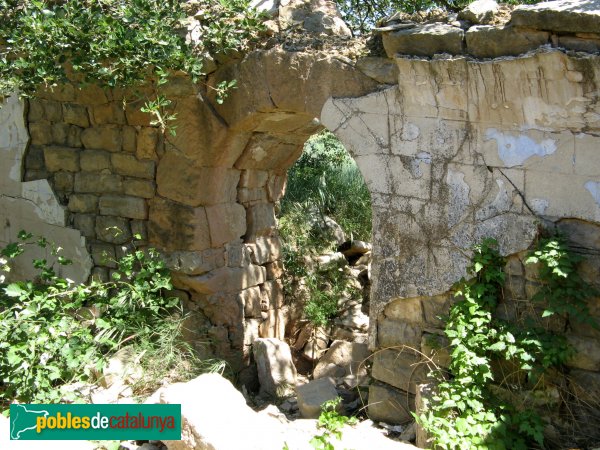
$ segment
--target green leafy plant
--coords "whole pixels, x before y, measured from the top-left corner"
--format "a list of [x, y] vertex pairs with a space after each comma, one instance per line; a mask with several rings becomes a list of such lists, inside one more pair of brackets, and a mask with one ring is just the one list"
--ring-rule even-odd
[[579, 323], [586, 323], [598, 328], [596, 321], [590, 316], [587, 301], [598, 294], [598, 290], [583, 280], [577, 271], [577, 265], [582, 261], [582, 257], [568, 250], [564, 237], [559, 236], [540, 239], [536, 248], [527, 256], [526, 264], [539, 264], [539, 275], [541, 287], [532, 300], [545, 306], [541, 317], [549, 317], [556, 314], [565, 315]]
[[342, 439], [342, 430], [345, 425], [353, 425], [357, 423], [357, 419], [353, 417], [342, 416], [337, 410], [341, 402], [341, 398], [337, 397], [336, 399], [325, 402], [321, 407], [321, 413], [318, 419], [317, 426], [321, 431], [320, 434], [316, 435], [311, 439], [310, 443], [315, 450], [335, 450], [334, 442]]
[[[493, 378], [492, 361], [500, 359], [512, 361], [535, 382], [549, 368], [562, 366], [573, 353], [564, 336], [556, 335], [540, 327], [520, 328], [494, 318], [493, 313], [501, 295], [505, 277], [503, 270], [505, 262], [498, 252], [496, 241], [486, 240], [474, 248], [473, 260], [468, 272], [474, 276], [468, 280], [462, 279], [457, 286], [456, 295], [459, 299], [451, 308], [445, 331], [450, 340], [452, 360], [449, 367], [450, 379], [441, 378], [433, 398], [425, 405], [425, 412], [417, 418], [430, 434], [436, 447], [447, 449], [473, 449], [478, 448], [509, 449], [526, 449], [533, 445], [544, 446], [543, 424], [538, 414], [532, 410], [521, 410], [497, 394], [503, 389], [520, 391], [520, 386], [492, 389]], [[543, 315], [565, 314], [574, 319], [589, 323], [589, 314], [585, 300], [596, 293], [576, 272], [577, 258], [569, 252], [562, 238], [553, 237], [540, 240], [536, 248], [528, 256], [526, 263], [539, 263], [539, 275], [543, 285], [533, 299], [546, 305]]]
[[[154, 97], [146, 100], [144, 110], [154, 115], [154, 122], [166, 129], [174, 117], [164, 111], [169, 102], [158, 91], [173, 72], [185, 72], [196, 82], [203, 74], [203, 62], [209, 53], [225, 53], [247, 49], [251, 42], [257, 39], [262, 29], [262, 16], [243, 0], [201, 0], [190, 4], [176, 0], [80, 0], [58, 1], [34, 0], [0, 0], [0, 97], [16, 92], [24, 96], [33, 96], [40, 88], [51, 89], [68, 81], [80, 87], [91, 84], [107, 87], [123, 87], [153, 84], [155, 88]], [[183, 32], [188, 15], [193, 16], [200, 32], [196, 42], [187, 42]], [[215, 88], [218, 100], [223, 98], [229, 88], [233, 87], [232, 82], [226, 82]]]
[[20, 232], [18, 241], [5, 247], [0, 253], [5, 261], [3, 269], [8, 270], [12, 259], [23, 254], [28, 246], [37, 246], [48, 250], [53, 260], [33, 259], [33, 265], [40, 273], [35, 279], [0, 285], [0, 403], [7, 403], [14, 399], [25, 402], [58, 402], [62, 397], [59, 386], [76, 381], [90, 383], [94, 382], [110, 354], [124, 345], [133, 346], [136, 354], [145, 355], [140, 364], [148, 370], [139, 384], [138, 394], [155, 387], [165, 378], [176, 380], [185, 379], [207, 370], [215, 362], [200, 361], [182, 336], [183, 316], [179, 299], [165, 295], [172, 288], [169, 271], [154, 249], [135, 249], [119, 260], [111, 281], [77, 285], [57, 275], [57, 266], [71, 264], [60, 254], [62, 250], [43, 238], [37, 238], [28, 233]]

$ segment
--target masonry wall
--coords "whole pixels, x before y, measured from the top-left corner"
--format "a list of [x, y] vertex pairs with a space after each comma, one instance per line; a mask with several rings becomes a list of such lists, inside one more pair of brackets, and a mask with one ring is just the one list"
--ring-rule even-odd
[[[323, 122], [342, 139], [358, 163], [372, 193], [374, 222], [371, 314], [371, 348], [384, 350], [374, 356], [373, 377], [378, 381], [370, 388], [370, 416], [381, 420], [396, 421], [409, 420], [417, 384], [426, 381], [427, 368], [420, 352], [429, 356], [434, 348], [444, 347], [442, 318], [453, 300], [449, 291], [453, 283], [465, 276], [472, 246], [488, 236], [498, 240], [502, 254], [509, 256], [504, 300], [496, 315], [524, 326], [526, 318], [536, 315], [530, 300], [539, 287], [534, 268], [523, 265], [525, 250], [531, 247], [540, 227], [564, 232], [574, 250], [587, 258], [581, 270], [584, 278], [596, 286], [600, 286], [600, 199], [597, 192], [600, 185], [600, 119], [596, 80], [600, 79], [600, 57], [587, 55], [568, 55], [560, 51], [545, 50], [518, 58], [504, 58], [483, 62], [453, 56], [433, 61], [396, 56], [400, 74], [398, 86], [357, 99], [330, 99], [323, 109]], [[555, 381], [554, 387], [568, 383], [572, 393], [586, 392], [582, 400], [595, 404], [600, 383], [600, 334], [590, 327], [555, 318], [542, 325], [565, 334], [578, 353], [569, 363], [570, 379]], [[593, 316], [600, 320], [600, 299], [593, 299], [589, 306]], [[437, 356], [447, 365], [447, 349]]]
[[[370, 344], [375, 354], [369, 412], [373, 418], [393, 422], [408, 420], [417, 383], [425, 378], [419, 356], [402, 349], [408, 345], [426, 354], [443, 344], [441, 316], [451, 305], [450, 287], [465, 274], [472, 245], [489, 236], [498, 239], [502, 253], [509, 257], [506, 296], [497, 314], [519, 323], [527, 314], [538, 283], [530, 268], [522, 264], [524, 253], [536, 238], [539, 226], [564, 230], [575, 250], [588, 257], [581, 274], [595, 284], [600, 278], [600, 107], [598, 93], [600, 58], [592, 53], [575, 53], [548, 47], [552, 30], [536, 30], [545, 35], [541, 40], [524, 39], [523, 56], [503, 57], [497, 46], [491, 60], [478, 60], [462, 54], [477, 55], [462, 33], [455, 55], [439, 55], [438, 44], [424, 58], [397, 54], [403, 35], [384, 35], [388, 57], [351, 60], [317, 51], [293, 52], [278, 48], [254, 52], [216, 67], [204, 82], [213, 86], [224, 80], [237, 79], [239, 88], [221, 106], [204, 85], [193, 85], [184, 78], [173, 78], [165, 91], [178, 118], [175, 137], [161, 132], [140, 109], [143, 104], [127, 91], [63, 86], [26, 103], [12, 99], [0, 112], [1, 189], [0, 244], [13, 240], [21, 227], [49, 236], [78, 257], [74, 279], [83, 280], [89, 274], [105, 280], [136, 233], [143, 237], [139, 244], [160, 248], [173, 271], [175, 284], [193, 318], [188, 325], [192, 337], [208, 337], [215, 353], [252, 378], [250, 345], [257, 336], [284, 336], [286, 324], [300, 313], [283, 300], [281, 250], [274, 209], [284, 191], [286, 170], [299, 156], [305, 139], [325, 126], [338, 135], [356, 160], [371, 191], [373, 206], [373, 249]], [[596, 399], [600, 390], [600, 335], [594, 329], [547, 323], [563, 330], [578, 352], [569, 364], [571, 378], [563, 382], [582, 398]], [[571, 36], [578, 45], [587, 39], [594, 45], [595, 36]], [[600, 299], [589, 305], [593, 314], [600, 316]], [[501, 33], [526, 32], [503, 27]], [[449, 38], [435, 31], [438, 43]], [[447, 355], [440, 353], [437, 360], [447, 364]], [[428, 32], [418, 27], [413, 35]]]

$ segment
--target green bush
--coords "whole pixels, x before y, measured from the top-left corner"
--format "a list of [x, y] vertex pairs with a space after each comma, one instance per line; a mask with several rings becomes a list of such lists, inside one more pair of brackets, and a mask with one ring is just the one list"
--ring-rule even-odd
[[[196, 82], [203, 73], [204, 55], [208, 52], [223, 54], [233, 50], [244, 50], [257, 37], [262, 27], [262, 16], [249, 6], [246, 0], [201, 0], [193, 3], [194, 10], [186, 10], [186, 2], [175, 0], [80, 0], [58, 1], [32, 0], [0, 0], [0, 97], [19, 91], [20, 95], [33, 96], [41, 88], [51, 88], [67, 81], [111, 87], [121, 87], [153, 84], [156, 91], [152, 98], [146, 98], [145, 111], [154, 115], [154, 123], [164, 128], [175, 118], [166, 111], [171, 102], [159, 93], [160, 86], [166, 82], [170, 72], [186, 72]], [[196, 44], [187, 43], [181, 31], [183, 21], [191, 12], [197, 15], [202, 32]], [[216, 87], [218, 102], [224, 96], [227, 89], [234, 86], [232, 81], [225, 81]]]
[[[63, 396], [59, 386], [76, 381], [94, 383], [110, 354], [124, 345], [133, 345], [138, 354], [147, 354], [146, 360], [157, 364], [153, 371], [149, 371], [142, 383], [146, 388], [156, 388], [156, 380], [175, 371], [177, 379], [193, 376], [206, 368], [194, 356], [191, 346], [182, 339], [181, 330], [182, 318], [180, 300], [166, 295], [167, 290], [172, 289], [169, 272], [155, 250], [136, 250], [120, 259], [112, 281], [104, 283], [94, 281], [87, 284], [77, 285], [57, 275], [54, 264], [65, 265], [72, 263], [60, 255], [60, 249], [42, 238], [35, 238], [30, 234], [21, 231], [18, 243], [10, 244], [0, 252], [3, 258], [3, 271], [10, 270], [10, 261], [24, 252], [27, 246], [36, 245], [49, 250], [56, 262], [50, 263], [44, 259], [33, 259], [33, 266], [40, 271], [35, 280], [19, 281], [0, 285], [0, 403], [5, 405], [15, 399], [24, 402], [59, 402]], [[185, 373], [176, 369], [185, 360], [187, 364]]]
[[[369, 241], [371, 236], [371, 203], [370, 194], [363, 178], [356, 164], [338, 139], [331, 132], [325, 131], [311, 137], [306, 143], [302, 155], [289, 170], [286, 194], [281, 203], [281, 218], [287, 220], [305, 230], [306, 214], [317, 214], [329, 216], [354, 238]], [[318, 239], [307, 241], [317, 244]]]

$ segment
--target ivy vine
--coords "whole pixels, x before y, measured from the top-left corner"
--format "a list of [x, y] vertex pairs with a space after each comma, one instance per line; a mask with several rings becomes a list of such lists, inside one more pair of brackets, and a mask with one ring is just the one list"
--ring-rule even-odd
[[[445, 330], [450, 342], [452, 360], [449, 367], [449, 377], [435, 373], [440, 379], [435, 394], [424, 406], [424, 412], [417, 418], [430, 435], [436, 448], [447, 449], [525, 449], [544, 444], [543, 423], [538, 414], [530, 409], [520, 409], [506, 400], [507, 396], [497, 395], [502, 390], [494, 389], [493, 361], [510, 360], [529, 378], [530, 386], [549, 368], [562, 366], [573, 353], [565, 338], [540, 327], [519, 328], [512, 324], [494, 318], [493, 314], [501, 297], [505, 278], [505, 261], [498, 251], [496, 241], [488, 239], [474, 248], [473, 260], [468, 270], [473, 278], [461, 280], [457, 285], [456, 295], [459, 299], [451, 308]], [[532, 300], [542, 303], [545, 307], [542, 317], [560, 313], [569, 320], [591, 323], [586, 301], [598, 293], [577, 274], [576, 265], [581, 259], [569, 252], [563, 237], [542, 238], [526, 260], [527, 264], [538, 263], [541, 288]], [[520, 391], [522, 386], [502, 386], [501, 389]]]

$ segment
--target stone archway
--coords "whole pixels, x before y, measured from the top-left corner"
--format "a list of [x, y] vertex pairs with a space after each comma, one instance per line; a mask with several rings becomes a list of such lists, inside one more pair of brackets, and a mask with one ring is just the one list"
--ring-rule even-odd
[[236, 79], [239, 86], [221, 106], [214, 100], [209, 104], [189, 96], [178, 101], [175, 110], [183, 125], [175, 138], [167, 138], [164, 151], [157, 164], [157, 196], [149, 202], [149, 244], [169, 251], [177, 286], [191, 293], [191, 303], [202, 311], [217, 346], [217, 354], [228, 359], [238, 371], [248, 360], [251, 342], [258, 336], [283, 338], [284, 319], [280, 310], [283, 305], [281, 243], [277, 234], [274, 207], [284, 192], [287, 170], [300, 156], [305, 140], [323, 127], [319, 117], [324, 103], [331, 96], [355, 97], [380, 89], [379, 83], [345, 63], [322, 53], [292, 53], [274, 49], [249, 54], [244, 59], [222, 67], [209, 80], [214, 86], [224, 79]]

